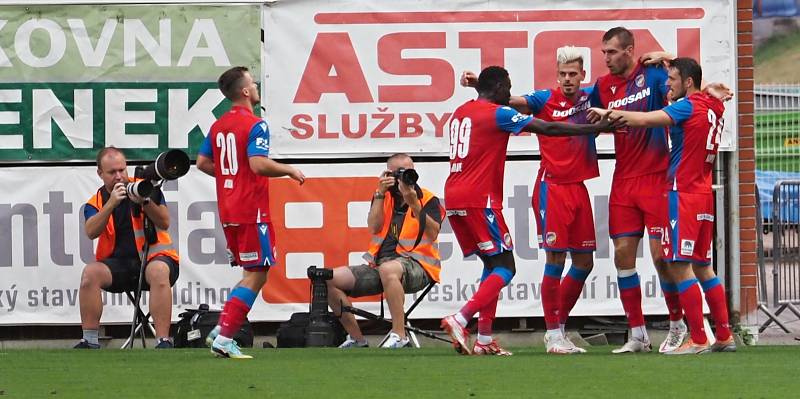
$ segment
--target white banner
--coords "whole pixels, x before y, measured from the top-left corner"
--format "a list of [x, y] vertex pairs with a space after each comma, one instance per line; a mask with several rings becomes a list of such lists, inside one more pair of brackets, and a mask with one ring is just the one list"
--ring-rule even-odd
[[[66, 168], [0, 168], [0, 192], [6, 193], [0, 201], [0, 324], [79, 323], [78, 290], [83, 265], [94, 260], [91, 243], [83, 232], [82, 206], [101, 184], [94, 167]], [[369, 240], [365, 222], [370, 199], [384, 164], [300, 165], [309, 180], [301, 187], [289, 179], [272, 179], [271, 208], [277, 236], [278, 265], [270, 271], [268, 284], [248, 317], [255, 321], [286, 321], [291, 313], [307, 309], [309, 296], [305, 270], [310, 265], [338, 266], [359, 263]], [[219, 309], [241, 276], [240, 270], [227, 265], [224, 250], [224, 238], [217, 218], [213, 180], [193, 168], [187, 176], [167, 184], [165, 194], [172, 217], [170, 231], [181, 252], [180, 277], [173, 290], [173, 320], [183, 310], [205, 303]], [[518, 274], [503, 292], [497, 312], [498, 317], [542, 316], [539, 287], [544, 265], [544, 252], [535, 248], [536, 233], [530, 198], [538, 161], [507, 162], [505, 185], [505, 216], [514, 240]], [[607, 231], [607, 198], [614, 161], [601, 161], [601, 177], [587, 182], [595, 209], [598, 249], [595, 256], [595, 267], [573, 315], [622, 315], [612, 258], [613, 250]], [[439, 238], [443, 262], [442, 281], [414, 313], [414, 318], [437, 318], [454, 312], [463, 305], [477, 287], [482, 265], [477, 259], [464, 260], [449, 225], [445, 223]], [[638, 258], [646, 314], [666, 314], [654, 269], [645, 248]], [[421, 184], [441, 195], [448, 170], [446, 163], [417, 163]], [[132, 311], [121, 295], [104, 295], [103, 323], [122, 323], [131, 321]], [[371, 302], [362, 304], [367, 310], [378, 310], [374, 297]]]
[[[264, 68], [266, 75], [263, 86], [266, 117], [273, 129], [290, 132], [274, 136], [275, 157], [352, 157], [403, 152], [421, 155], [446, 155], [449, 138], [444, 134], [449, 116], [460, 104], [476, 96], [474, 90], [460, 87], [457, 80], [463, 70], [480, 71], [484, 66], [503, 65], [510, 71], [515, 95], [556, 86], [556, 49], [567, 44], [582, 47], [587, 59], [585, 86], [607, 72], [600, 48], [602, 36], [607, 29], [622, 25], [634, 31], [637, 56], [658, 49], [700, 60], [706, 81], [721, 81], [736, 91], [735, 2], [728, 0], [651, 0], [628, 2], [607, 0], [487, 1], [425, 0], [400, 3], [388, 0], [331, 2], [302, 0], [270, 2], [264, 8], [265, 43]], [[508, 153], [538, 153], [538, 141], [512, 137]], [[727, 123], [720, 149], [735, 150], [736, 123]], [[613, 152], [613, 137], [606, 135], [599, 138], [596, 149], [604, 154]], [[728, 102], [725, 117], [730, 121], [737, 121], [735, 106]]]

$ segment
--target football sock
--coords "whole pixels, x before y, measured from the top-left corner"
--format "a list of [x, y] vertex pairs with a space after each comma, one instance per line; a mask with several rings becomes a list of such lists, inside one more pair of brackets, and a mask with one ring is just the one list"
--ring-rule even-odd
[[728, 314], [727, 305], [724, 288], [717, 276], [700, 283], [705, 294], [705, 298], [715, 323], [715, 335], [717, 340], [723, 341], [728, 339], [731, 335]]
[[83, 335], [83, 339], [89, 343], [90, 344], [99, 345], [99, 333], [97, 329], [93, 329], [85, 330], [87, 329], [83, 330], [82, 329]]
[[[641, 304], [642, 300], [642, 296], [639, 276], [635, 269], [618, 270], [618, 283], [621, 301], [628, 321], [629, 326], [634, 332], [634, 337], [636, 337], [636, 331], [645, 331], [642, 327], [645, 323]], [[636, 338], [646, 338], [646, 331], [643, 337]]]
[[564, 266], [556, 264], [546, 263], [544, 268], [544, 272], [541, 285], [541, 296], [542, 304], [546, 326], [548, 330], [559, 328], [560, 287], [561, 283], [561, 276], [563, 273]]
[[707, 339], [704, 327], [704, 320], [702, 310], [702, 295], [696, 279], [692, 278], [681, 282], [678, 286], [681, 307], [684, 311], [689, 327], [691, 339], [696, 344], [705, 344]]
[[567, 274], [562, 280], [560, 288], [560, 302], [559, 317], [561, 323], [566, 324], [570, 312], [577, 301], [583, 289], [584, 283], [590, 272], [590, 270], [586, 270], [580, 269], [572, 265]]
[[231, 293], [230, 297], [225, 304], [220, 319], [220, 336], [231, 338], [236, 334], [245, 320], [248, 313], [255, 301], [256, 293], [248, 288], [241, 286], [237, 286]]
[[471, 320], [474, 315], [491, 302], [497, 300], [500, 290], [509, 283], [514, 274], [511, 271], [501, 266], [495, 266], [491, 273], [481, 284], [477, 292], [469, 300], [459, 312], [463, 316], [464, 320]]
[[677, 284], [662, 281], [660, 284], [665, 297], [665, 301], [669, 314], [669, 319], [671, 323], [674, 321], [682, 321], [683, 317], [683, 312], [681, 308], [678, 288]]

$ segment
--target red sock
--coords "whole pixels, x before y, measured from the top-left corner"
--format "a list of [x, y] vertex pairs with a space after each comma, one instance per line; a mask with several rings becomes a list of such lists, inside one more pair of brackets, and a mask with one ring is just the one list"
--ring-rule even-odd
[[560, 287], [561, 283], [560, 279], [546, 274], [543, 277], [541, 287], [541, 295], [545, 321], [547, 330], [553, 330], [559, 328]]
[[618, 277], [620, 293], [620, 297], [629, 325], [630, 329], [643, 326], [645, 323], [641, 304], [642, 300], [640, 281], [637, 272], [632, 275], [625, 277]]
[[729, 339], [731, 335], [728, 314], [726, 298], [724, 288], [721, 284], [719, 284], [705, 292], [705, 298], [707, 303], [708, 303], [711, 315], [714, 319], [716, 332], [715, 333], [717, 340], [723, 341]]
[[680, 297], [678, 292], [664, 292], [666, 305], [669, 312], [669, 321], [678, 321], [683, 319], [683, 313], [680, 302]]
[[221, 336], [229, 338], [233, 338], [239, 330], [245, 319], [250, 309], [242, 300], [236, 297], [230, 297], [228, 301], [225, 304], [220, 319], [219, 324], [221, 328], [220, 333]]
[[494, 273], [492, 273], [481, 283], [479, 289], [473, 296], [462, 308], [460, 312], [464, 319], [468, 321], [472, 319], [472, 317], [491, 302], [493, 301], [496, 303], [500, 291], [506, 284], [502, 277]]
[[566, 324], [569, 314], [576, 303], [582, 292], [585, 280], [590, 271], [588, 270], [578, 269], [574, 266], [572, 266], [566, 276], [562, 279], [560, 287], [560, 295], [559, 316], [561, 324]]
[[478, 327], [478, 334], [486, 336], [491, 336], [493, 331], [493, 322], [495, 318], [497, 305], [499, 297], [498, 295], [479, 311], [479, 315], [477, 327]]
[[704, 323], [702, 309], [702, 297], [700, 288], [697, 283], [697, 280], [693, 279], [679, 283], [679, 285], [682, 289], [679, 294], [681, 307], [684, 311], [688, 323], [692, 341], [696, 344], [705, 344], [708, 340], [704, 328]]

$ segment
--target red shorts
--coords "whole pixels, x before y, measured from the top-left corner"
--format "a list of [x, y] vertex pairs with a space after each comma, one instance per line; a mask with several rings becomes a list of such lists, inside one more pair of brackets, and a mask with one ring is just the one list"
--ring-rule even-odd
[[665, 232], [662, 239], [662, 246], [664, 255], [663, 259], [668, 262], [688, 262], [701, 265], [706, 265], [710, 263], [714, 230], [714, 198], [711, 194], [679, 193], [675, 191], [669, 191], [668, 196], [669, 222], [664, 226]]
[[463, 209], [447, 210], [446, 213], [450, 224], [463, 253], [464, 257], [479, 253], [488, 256], [497, 255], [504, 251], [513, 251], [513, 242], [500, 209], [478, 208]]
[[650, 239], [661, 239], [661, 227], [665, 224], [666, 210], [666, 197], [665, 193], [666, 181], [666, 171], [652, 174], [623, 179], [614, 179], [612, 183], [609, 205], [609, 233], [611, 238], [630, 236], [636, 236], [641, 237], [646, 226]]
[[239, 265], [248, 270], [264, 268], [265, 269], [275, 264], [274, 243], [274, 230], [271, 222], [265, 223], [235, 224], [229, 224], [223, 225], [223, 230], [227, 241], [228, 251], [228, 255], [232, 265]]
[[534, 189], [532, 204], [535, 214], [539, 247], [547, 251], [562, 252], [566, 251], [575, 252], [593, 252], [596, 248], [595, 231], [593, 214], [588, 192], [583, 182], [563, 184], [551, 183], [537, 180]]

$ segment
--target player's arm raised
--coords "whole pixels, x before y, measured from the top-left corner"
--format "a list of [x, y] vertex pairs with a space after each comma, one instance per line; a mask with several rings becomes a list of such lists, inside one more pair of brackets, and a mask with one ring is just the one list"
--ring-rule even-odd
[[[522, 96], [514, 96], [512, 95], [509, 100], [509, 106], [521, 113], [528, 114], [532, 114], [528, 104], [527, 100]], [[477, 88], [478, 76], [473, 72], [468, 70], [463, 72], [460, 79], [460, 83], [462, 87], [468, 87]]]
[[638, 128], [669, 127], [673, 122], [667, 113], [662, 110], [647, 112], [626, 111], [618, 110], [609, 110], [598, 108], [590, 108], [589, 112], [597, 117], [600, 117], [613, 119], [617, 118], [624, 123], [627, 127]]

